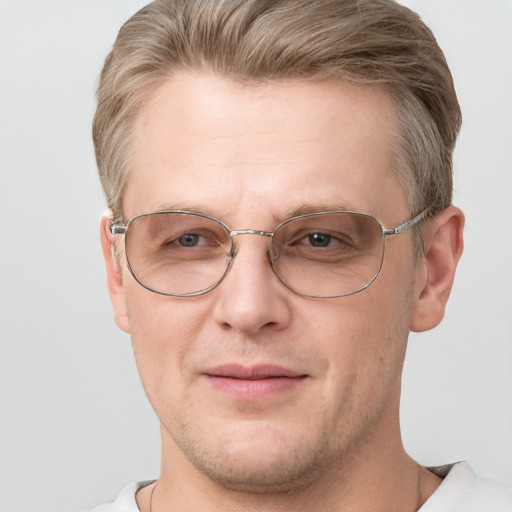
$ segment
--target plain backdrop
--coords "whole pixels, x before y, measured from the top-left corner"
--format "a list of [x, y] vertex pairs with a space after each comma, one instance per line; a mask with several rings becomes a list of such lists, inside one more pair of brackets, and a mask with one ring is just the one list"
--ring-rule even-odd
[[[122, 487], [135, 480], [157, 476], [159, 467], [158, 425], [139, 385], [128, 337], [115, 328], [107, 295], [98, 235], [99, 218], [105, 206], [96, 172], [90, 133], [95, 88], [101, 65], [122, 22], [146, 2], [135, 0], [0, 0], [0, 512], [76, 512], [113, 499]], [[422, 463], [433, 465], [468, 459], [477, 473], [512, 484], [512, 68], [512, 2], [508, 0], [412, 0], [405, 3], [419, 12], [434, 30], [452, 68], [465, 119], [455, 158], [456, 188], [455, 201], [467, 214], [466, 247], [444, 323], [433, 332], [412, 336], [405, 368], [402, 415], [404, 442], [410, 453]]]

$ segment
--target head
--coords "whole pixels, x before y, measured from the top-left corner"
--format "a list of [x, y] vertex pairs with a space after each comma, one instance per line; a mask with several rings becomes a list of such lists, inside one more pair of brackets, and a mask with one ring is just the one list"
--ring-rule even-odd
[[131, 334], [142, 382], [163, 427], [164, 450], [224, 486], [254, 492], [277, 492], [308, 482], [343, 462], [355, 462], [357, 450], [390, 450], [398, 445], [398, 405], [401, 371], [409, 329], [426, 330], [436, 325], [442, 316], [461, 248], [462, 215], [451, 207], [451, 156], [461, 118], [449, 70], [431, 33], [412, 12], [391, 1], [319, 1], [176, 0], [157, 1], [144, 8], [124, 25], [102, 72], [93, 135], [101, 178], [113, 216], [125, 221], [137, 215], [163, 209], [194, 210], [217, 218], [235, 230], [250, 229], [269, 232], [292, 215], [323, 209], [344, 208], [375, 215], [389, 228], [428, 208], [437, 216], [425, 225], [422, 258], [411, 229], [390, 242], [380, 276], [368, 289], [348, 297], [324, 299], [307, 298], [283, 286], [268, 264], [266, 238], [241, 234], [232, 266], [219, 286], [202, 296], [175, 297], [162, 295], [141, 287], [129, 273], [124, 258], [113, 259], [111, 246], [122, 256], [122, 243], [108, 232], [108, 219], [102, 223], [102, 237], [110, 290], [118, 325]]

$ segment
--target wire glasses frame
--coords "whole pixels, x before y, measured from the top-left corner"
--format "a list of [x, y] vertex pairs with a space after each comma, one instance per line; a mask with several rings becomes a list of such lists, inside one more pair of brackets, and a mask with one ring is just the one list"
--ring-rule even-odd
[[174, 297], [191, 297], [205, 294], [218, 286], [230, 269], [237, 252], [235, 237], [241, 235], [267, 236], [270, 240], [266, 255], [273, 270], [287, 288], [300, 295], [315, 298], [335, 298], [352, 295], [365, 289], [373, 283], [380, 272], [384, 258], [386, 237], [399, 234], [424, 218], [431, 208], [427, 208], [416, 216], [393, 228], [387, 228], [371, 214], [348, 211], [326, 211], [296, 216], [283, 221], [271, 232], [250, 229], [232, 230], [220, 220], [205, 214], [183, 210], [158, 211], [137, 215], [124, 224], [120, 218], [111, 222], [110, 229], [112, 235], [125, 235], [125, 254], [129, 270], [139, 284], [152, 292]]

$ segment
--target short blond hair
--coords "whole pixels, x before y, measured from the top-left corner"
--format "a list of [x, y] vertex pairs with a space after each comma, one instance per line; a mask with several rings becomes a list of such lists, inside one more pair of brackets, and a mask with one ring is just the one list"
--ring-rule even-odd
[[461, 115], [451, 75], [443, 54], [430, 30], [415, 13], [391, 0], [156, 0], [139, 11], [124, 24], [104, 65], [98, 91], [98, 104], [93, 126], [93, 136], [99, 173], [109, 206], [117, 217], [122, 215], [122, 198], [130, 168], [131, 135], [139, 112], [162, 84], [180, 70], [213, 72], [227, 78], [265, 82], [285, 79], [308, 80], [338, 80], [358, 84], [368, 84], [384, 88], [395, 102], [397, 127], [394, 148], [397, 174], [406, 192], [412, 214], [431, 207], [433, 212], [445, 209], [452, 201], [452, 153], [461, 122]]

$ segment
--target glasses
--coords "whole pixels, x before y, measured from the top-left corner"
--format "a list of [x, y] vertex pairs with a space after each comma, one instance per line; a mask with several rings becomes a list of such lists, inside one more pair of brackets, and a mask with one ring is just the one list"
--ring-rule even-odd
[[182, 210], [160, 211], [137, 215], [124, 224], [120, 219], [113, 221], [110, 227], [112, 235], [125, 234], [125, 252], [129, 270], [138, 283], [150, 291], [169, 296], [187, 297], [205, 294], [219, 285], [231, 267], [237, 251], [235, 237], [241, 235], [256, 235], [268, 237], [267, 258], [274, 272], [288, 288], [300, 295], [317, 298], [333, 298], [347, 296], [364, 290], [377, 278], [383, 263], [386, 236], [399, 234], [426, 216], [428, 209], [411, 219], [393, 228], [386, 228], [374, 217], [368, 214], [348, 211], [331, 211], [301, 215], [284, 220], [271, 232], [248, 229], [232, 230], [219, 220], [204, 214]]

